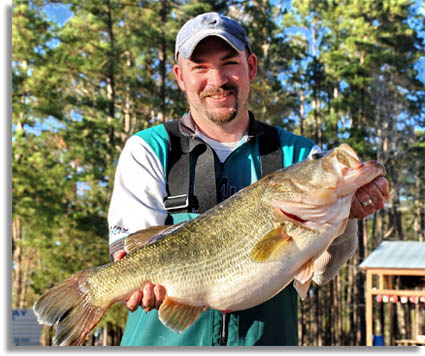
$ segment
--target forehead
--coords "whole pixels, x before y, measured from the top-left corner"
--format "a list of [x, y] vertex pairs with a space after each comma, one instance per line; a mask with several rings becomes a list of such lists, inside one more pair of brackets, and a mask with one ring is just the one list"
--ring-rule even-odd
[[205, 60], [215, 55], [224, 56], [228, 57], [239, 56], [242, 52], [237, 51], [224, 40], [222, 38], [215, 36], [209, 36], [200, 41], [193, 52], [189, 60], [196, 62], [200, 60]]

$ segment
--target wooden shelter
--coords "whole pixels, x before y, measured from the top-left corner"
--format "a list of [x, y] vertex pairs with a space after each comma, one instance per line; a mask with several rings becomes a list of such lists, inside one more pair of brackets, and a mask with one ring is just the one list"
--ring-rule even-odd
[[[366, 335], [367, 346], [373, 346], [373, 303], [374, 299], [393, 298], [389, 300], [394, 303], [402, 298], [416, 301], [425, 302], [425, 285], [406, 286], [396, 289], [394, 281], [396, 276], [400, 276], [412, 278], [421, 281], [425, 278], [425, 242], [407, 241], [385, 241], [380, 244], [360, 265], [359, 267], [366, 272]], [[425, 345], [425, 340], [420, 336], [417, 335], [421, 332], [415, 329], [415, 335], [412, 339], [396, 340], [396, 344], [403, 345]]]

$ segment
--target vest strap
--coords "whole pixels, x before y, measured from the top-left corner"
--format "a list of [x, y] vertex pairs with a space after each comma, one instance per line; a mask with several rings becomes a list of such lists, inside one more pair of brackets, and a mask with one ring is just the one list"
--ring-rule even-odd
[[263, 134], [258, 137], [258, 141], [260, 157], [262, 177], [275, 171], [283, 167], [283, 158], [281, 145], [279, 136], [276, 128], [258, 121], [263, 130]]
[[[165, 208], [172, 214], [185, 212], [202, 213], [216, 205], [218, 201], [217, 196], [217, 185], [215, 171], [215, 154], [212, 148], [196, 138], [183, 135], [179, 128], [179, 121], [168, 121], [164, 125], [169, 137], [169, 150], [166, 173], [167, 191], [168, 195], [164, 201]], [[260, 155], [262, 177], [283, 167], [282, 151], [279, 136], [276, 128], [257, 121], [263, 132], [257, 136]], [[189, 140], [198, 140], [193, 143]]]

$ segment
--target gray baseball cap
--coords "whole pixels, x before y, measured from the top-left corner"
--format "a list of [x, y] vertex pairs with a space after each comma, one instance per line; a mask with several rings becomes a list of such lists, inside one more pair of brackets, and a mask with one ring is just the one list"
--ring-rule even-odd
[[246, 47], [251, 53], [251, 51], [244, 28], [232, 18], [218, 14], [218, 13], [211, 12], [199, 15], [185, 23], [179, 32], [176, 39], [175, 54], [175, 60], [177, 61], [178, 52], [186, 59], [190, 58], [195, 48], [201, 40], [209, 36], [218, 36], [224, 40], [236, 50], [243, 51]]

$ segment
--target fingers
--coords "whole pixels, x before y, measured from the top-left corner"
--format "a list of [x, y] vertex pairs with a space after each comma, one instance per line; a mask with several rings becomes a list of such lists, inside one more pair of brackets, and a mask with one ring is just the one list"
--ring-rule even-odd
[[126, 254], [127, 253], [123, 250], [119, 250], [117, 251], [112, 255], [113, 259], [114, 262], [123, 258]]
[[[126, 305], [129, 311], [134, 312], [140, 305], [147, 313], [153, 309], [159, 309], [160, 306], [165, 298], [166, 294], [165, 288], [161, 285], [155, 285], [150, 282], [146, 282], [141, 290], [137, 290], [129, 296], [129, 297], [126, 301]], [[114, 262], [119, 260], [123, 258], [127, 253], [123, 250], [118, 250], [112, 255]]]
[[166, 292], [165, 288], [161, 285], [155, 285], [154, 289], [155, 301], [155, 309], [159, 309], [160, 306], [164, 300], [166, 296]]
[[350, 213], [350, 218], [355, 218], [360, 219], [372, 214], [376, 211], [383, 208], [385, 203], [389, 198], [390, 194], [389, 189], [389, 184], [387, 179], [383, 177], [378, 177], [373, 181], [369, 183], [358, 189], [353, 200]]
[[136, 310], [140, 304], [142, 300], [143, 294], [141, 290], [137, 290], [130, 296], [126, 303], [127, 309], [132, 312]]
[[165, 298], [166, 294], [165, 288], [161, 285], [155, 285], [149, 282], [144, 285], [143, 292], [142, 307], [147, 313], [153, 309], [159, 309], [160, 306]]
[[[165, 286], [159, 285], [155, 285], [150, 282], [146, 282], [141, 290], [137, 290], [129, 296], [129, 297], [126, 301], [126, 305], [129, 311], [134, 312], [140, 305], [147, 313], [153, 309], [159, 309], [160, 306], [165, 298], [166, 294]], [[119, 260], [123, 258], [127, 253], [123, 250], [118, 250], [112, 255], [114, 262]]]
[[387, 179], [383, 177], [377, 177], [373, 182], [380, 191], [386, 202], [389, 199], [390, 195], [389, 183]]
[[151, 311], [155, 305], [154, 290], [154, 285], [149, 282], [145, 284], [143, 288], [143, 292], [142, 305], [141, 304], [142, 309], [146, 311], [147, 312]]
[[129, 311], [135, 311], [140, 305], [144, 311], [148, 312], [154, 309], [159, 309], [159, 308], [166, 296], [166, 291], [164, 287], [160, 285], [155, 285], [150, 282], [146, 282], [142, 289], [138, 290], [131, 295], [127, 301], [126, 305]]
[[[364, 209], [361, 203], [361, 198], [359, 193], [358, 191], [353, 199], [353, 201], [351, 207], [349, 218], [353, 219], [353, 218], [357, 219], [361, 219], [366, 216], [367, 216], [367, 212]], [[364, 199], [364, 201], [367, 201], [367, 199]]]

